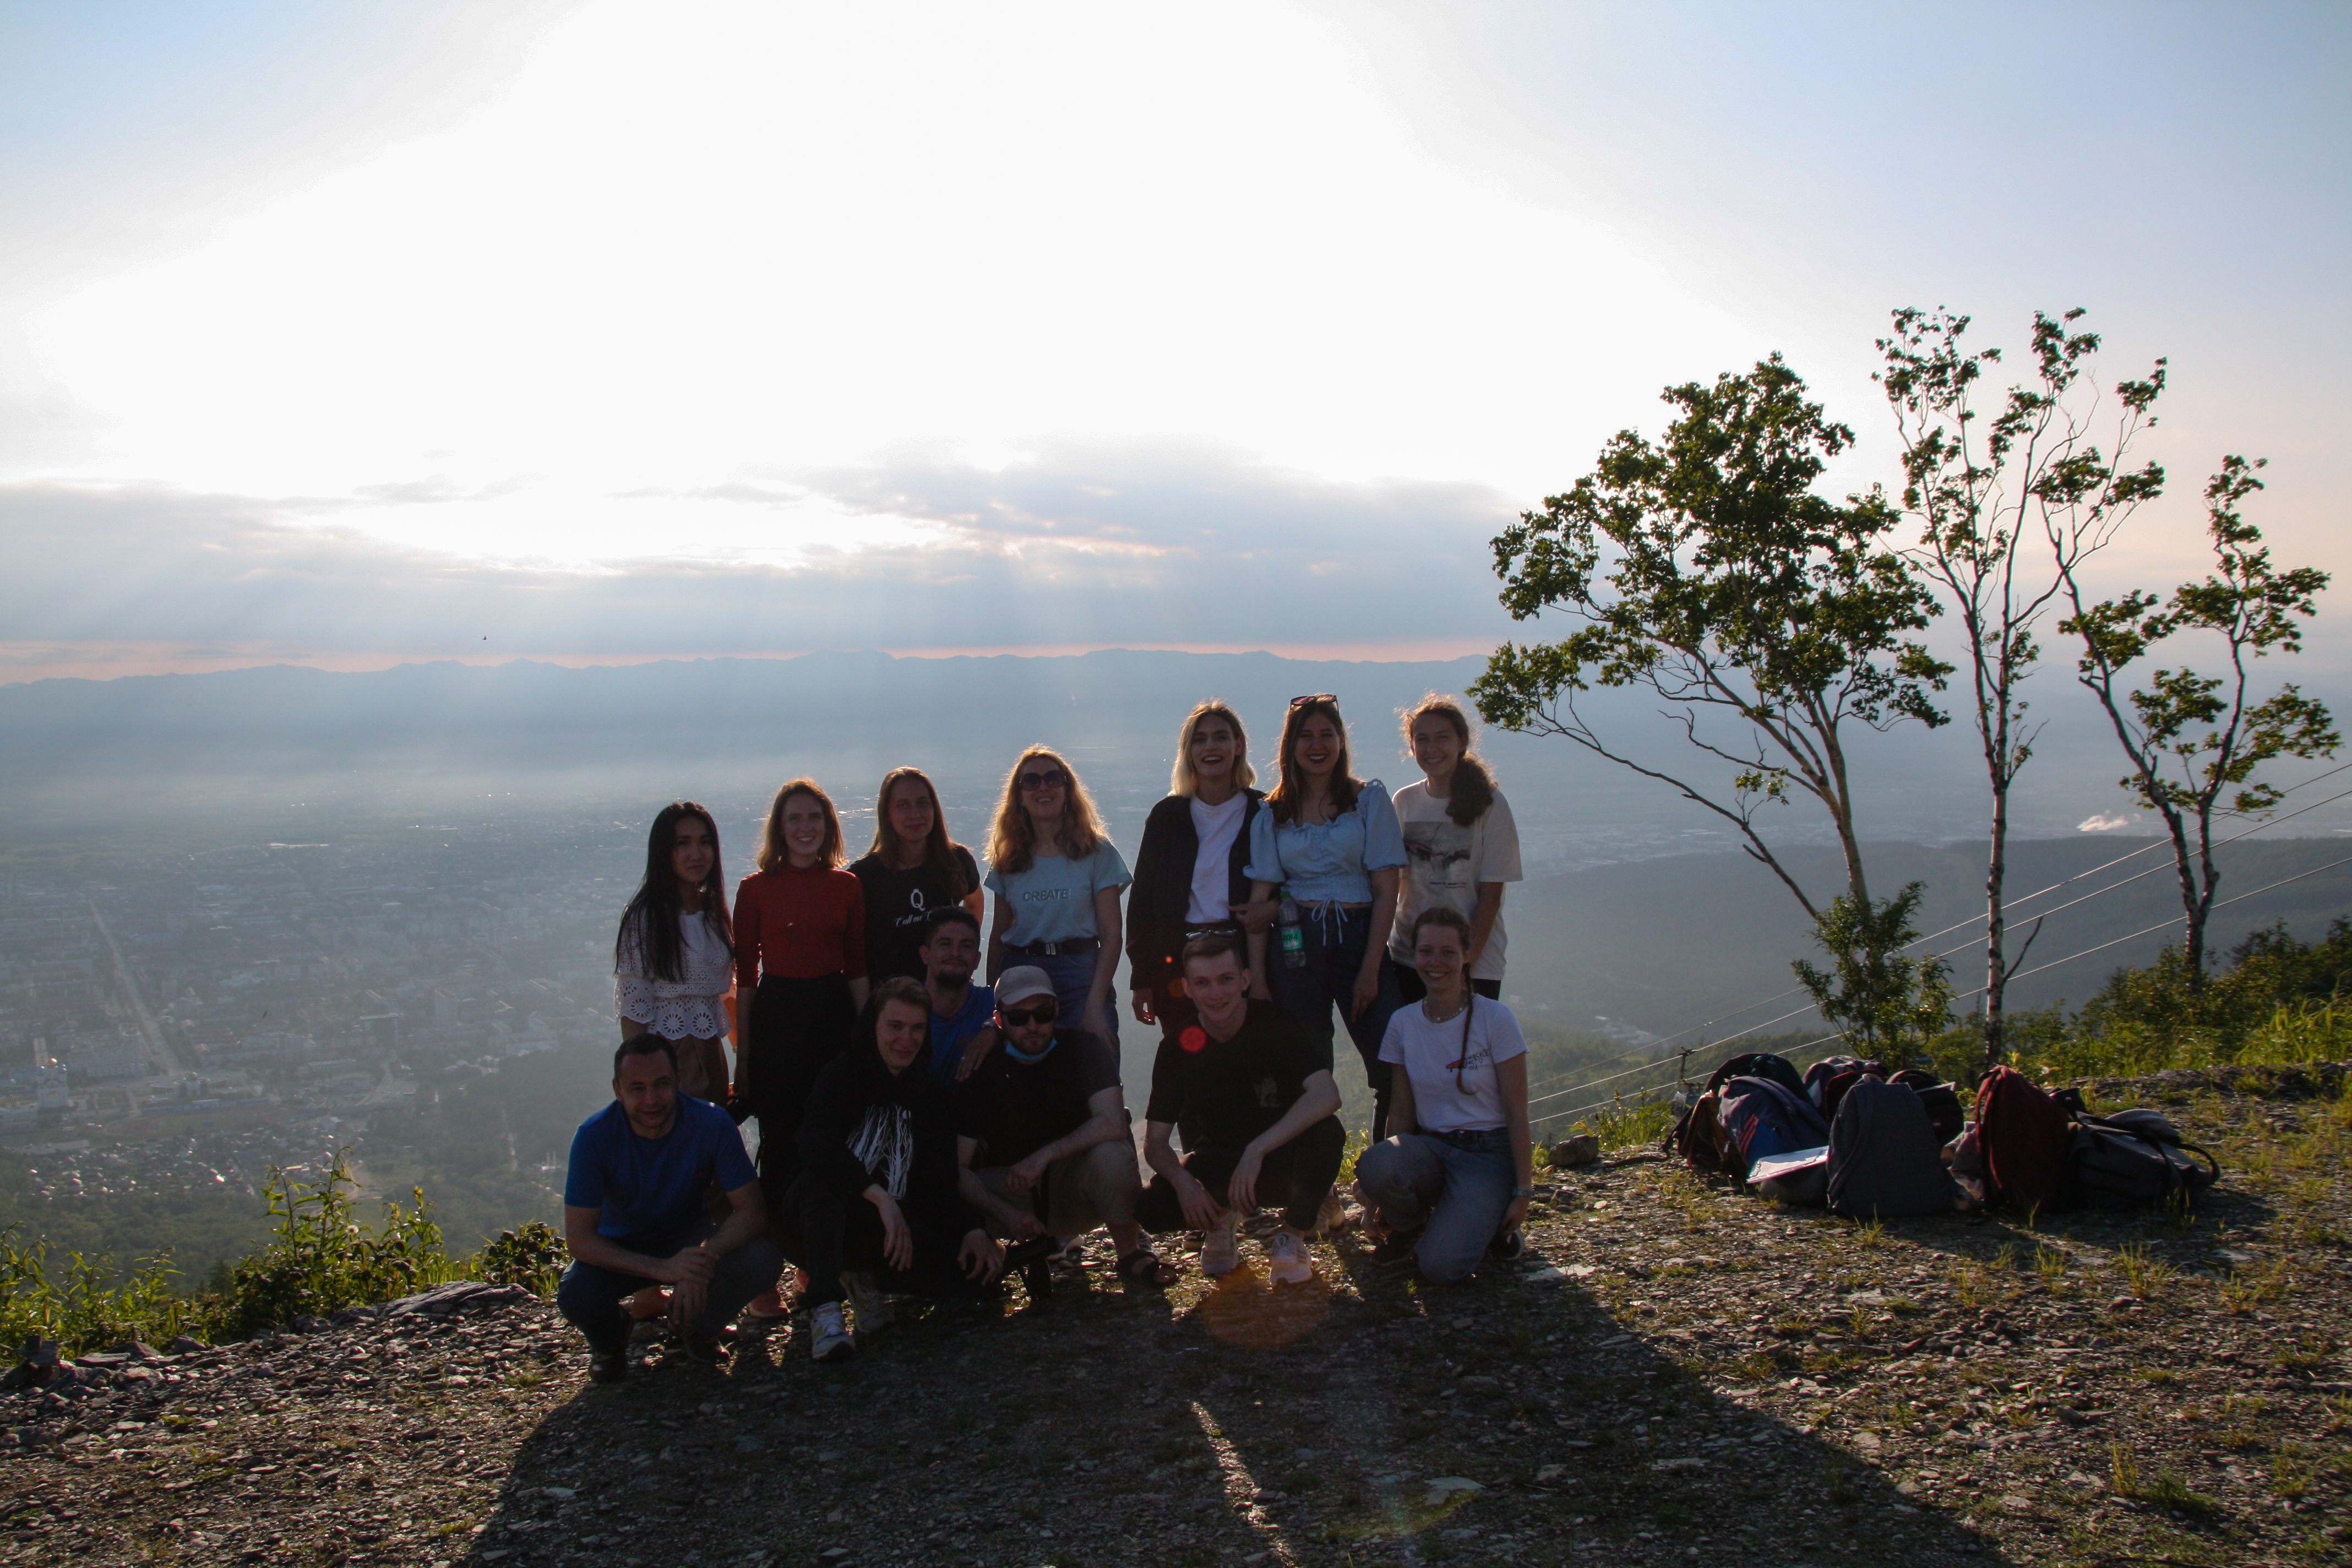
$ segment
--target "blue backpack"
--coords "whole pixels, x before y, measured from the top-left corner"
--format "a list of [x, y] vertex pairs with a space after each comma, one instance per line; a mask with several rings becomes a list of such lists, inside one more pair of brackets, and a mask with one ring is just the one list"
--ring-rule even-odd
[[1803, 1093], [1770, 1078], [1735, 1078], [1723, 1085], [1718, 1117], [1724, 1136], [1738, 1156], [1737, 1168], [1743, 1176], [1758, 1159], [1824, 1146], [1830, 1140], [1830, 1126]]

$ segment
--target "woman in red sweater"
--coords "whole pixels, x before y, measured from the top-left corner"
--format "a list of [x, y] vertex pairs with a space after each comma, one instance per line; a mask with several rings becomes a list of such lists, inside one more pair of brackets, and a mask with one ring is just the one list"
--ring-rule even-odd
[[737, 1037], [740, 1042], [735, 1089], [760, 1121], [761, 1175], [772, 1207], [799, 1173], [796, 1142], [809, 1091], [820, 1069], [846, 1046], [868, 991], [863, 895], [858, 879], [843, 868], [843, 834], [834, 805], [815, 781], [799, 777], [782, 785], [774, 798], [757, 849], [759, 870], [740, 884], [735, 908]]

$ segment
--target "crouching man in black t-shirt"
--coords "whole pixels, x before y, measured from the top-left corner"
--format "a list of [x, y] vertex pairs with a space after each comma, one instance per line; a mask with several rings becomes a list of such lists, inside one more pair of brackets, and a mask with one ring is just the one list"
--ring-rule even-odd
[[[1320, 1060], [1303, 1029], [1271, 1003], [1249, 999], [1250, 976], [1239, 935], [1214, 931], [1186, 943], [1180, 961], [1186, 990], [1199, 1020], [1162, 1042], [1155, 1059], [1147, 1119], [1146, 1160], [1155, 1173], [1138, 1212], [1143, 1226], [1156, 1233], [1192, 1227], [1205, 1232], [1201, 1268], [1214, 1278], [1238, 1268], [1236, 1226], [1263, 1203], [1283, 1206], [1283, 1226], [1268, 1246], [1268, 1279], [1276, 1286], [1306, 1283], [1315, 1278], [1304, 1241], [1338, 1173], [1346, 1137], [1336, 1114], [1341, 1102], [1326, 1058]], [[1180, 1161], [1169, 1140], [1181, 1121], [1188, 1151]]]
[[1079, 1029], [1056, 1027], [1059, 1010], [1052, 980], [1042, 969], [1021, 965], [1004, 972], [994, 987], [1001, 1042], [958, 1090], [960, 1181], [963, 1197], [986, 1215], [993, 1235], [1035, 1246], [1013, 1249], [1034, 1294], [1045, 1288], [1047, 1237], [1070, 1238], [1107, 1226], [1118, 1248], [1118, 1273], [1129, 1283], [1154, 1287], [1173, 1282], [1135, 1220], [1140, 1184], [1116, 1056], [1098, 1037]]

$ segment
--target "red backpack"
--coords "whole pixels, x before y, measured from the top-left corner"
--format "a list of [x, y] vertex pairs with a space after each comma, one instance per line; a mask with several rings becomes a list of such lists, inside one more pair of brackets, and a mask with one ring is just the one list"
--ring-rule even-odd
[[2003, 1203], [2018, 1210], [2057, 1207], [2065, 1192], [2073, 1116], [2058, 1100], [2010, 1067], [1994, 1067], [1979, 1084], [1977, 1098], [1978, 1130], [1985, 1172], [1987, 1203]]

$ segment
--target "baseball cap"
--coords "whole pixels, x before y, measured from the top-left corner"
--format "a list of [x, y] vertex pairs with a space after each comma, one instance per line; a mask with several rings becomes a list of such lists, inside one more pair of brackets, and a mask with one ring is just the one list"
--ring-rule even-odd
[[1036, 996], [1050, 996], [1055, 994], [1052, 980], [1040, 967], [1024, 965], [1005, 970], [994, 985], [995, 999], [999, 1006], [1014, 1005]]

